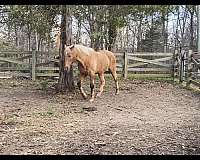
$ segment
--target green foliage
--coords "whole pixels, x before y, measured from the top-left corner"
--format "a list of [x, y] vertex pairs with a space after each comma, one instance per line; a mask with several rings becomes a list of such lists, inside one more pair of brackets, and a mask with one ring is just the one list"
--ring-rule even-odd
[[124, 17], [116, 17], [113, 21], [113, 23], [117, 28], [121, 28], [125, 26], [126, 22], [126, 21]]
[[[87, 30], [91, 38], [95, 42], [99, 43], [99, 39], [103, 37], [107, 40], [108, 43], [113, 43], [116, 37], [117, 29], [126, 26], [129, 22], [126, 16], [130, 16], [136, 21], [146, 17], [150, 16], [155, 13], [159, 13], [163, 17], [169, 13], [176, 9], [177, 5], [70, 5], [70, 10], [70, 14], [83, 23], [88, 22], [91, 28]], [[40, 38], [44, 40], [48, 40], [52, 38], [50, 34], [52, 28], [57, 26], [58, 15], [61, 15], [61, 10], [62, 6], [56, 5], [7, 5], [3, 7], [7, 9], [7, 14], [6, 23], [9, 28], [13, 30], [17, 28], [24, 27], [27, 35], [31, 35], [33, 33], [38, 33]], [[194, 9], [193, 5], [188, 5], [188, 9]], [[2, 10], [4, 8], [0, 8]]]
[[41, 89], [46, 91], [48, 87], [48, 81], [46, 80], [44, 80], [40, 82]]
[[7, 9], [7, 17], [5, 21], [7, 26], [10, 31], [16, 31], [23, 28], [23, 32], [30, 36], [33, 34], [37, 33], [41, 39], [45, 40], [47, 41], [51, 39], [51, 35], [50, 35], [52, 28], [57, 26], [57, 22], [58, 18], [57, 16], [59, 13], [59, 8], [58, 6], [46, 5], [9, 5], [5, 6]]
[[46, 117], [51, 118], [52, 117], [56, 117], [56, 112], [52, 106], [48, 106], [47, 111], [36, 112], [32, 114], [35, 116], [38, 117]]
[[3, 39], [1, 40], [0, 38], [0, 49], [1, 51], [6, 50], [18, 50], [15, 45], [16, 44], [12, 44], [14, 43], [8, 41], [8, 40]]

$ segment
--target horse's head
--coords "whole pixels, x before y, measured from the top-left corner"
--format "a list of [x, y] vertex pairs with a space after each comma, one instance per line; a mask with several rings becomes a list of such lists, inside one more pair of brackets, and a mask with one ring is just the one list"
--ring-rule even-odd
[[65, 54], [64, 68], [65, 70], [69, 71], [70, 69], [71, 64], [76, 61], [76, 55], [74, 51], [74, 45], [70, 46], [65, 46], [64, 56]]

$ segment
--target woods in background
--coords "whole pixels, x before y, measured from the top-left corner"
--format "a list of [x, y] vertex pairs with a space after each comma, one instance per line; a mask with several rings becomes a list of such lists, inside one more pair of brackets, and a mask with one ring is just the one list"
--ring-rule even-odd
[[[128, 48], [133, 51], [135, 50], [140, 51], [170, 51], [176, 48], [188, 48], [197, 49], [197, 15], [196, 6], [192, 5], [143, 5], [73, 5], [69, 5], [65, 8], [70, 9], [70, 13], [66, 23], [68, 32], [71, 32], [70, 43], [82, 43], [96, 49], [121, 49]], [[18, 48], [25, 50], [31, 50], [34, 45], [37, 50], [48, 51], [55, 48], [55, 34], [61, 28], [62, 5], [2, 5], [0, 8], [1, 20], [0, 18], [1, 30], [1, 37], [4, 37], [4, 41], [11, 43]], [[3, 42], [1, 38], [1, 45]]]
[[[174, 52], [174, 49], [190, 49], [197, 50], [197, 10], [195, 5], [0, 5], [0, 23], [1, 27], [0, 34], [0, 45], [2, 49], [13, 48], [23, 50], [30, 51], [34, 48], [38, 51], [42, 51], [47, 52], [52, 51], [56, 54], [59, 50], [60, 60], [61, 65], [64, 60], [64, 44], [69, 45], [76, 43], [81, 43], [97, 50], [100, 49], [106, 49], [115, 51], [120, 50], [151, 52]], [[60, 79], [59, 80], [60, 88], [74, 89], [73, 78], [73, 69], [68, 76], [60, 64]], [[55, 37], [58, 32], [59, 36]]]

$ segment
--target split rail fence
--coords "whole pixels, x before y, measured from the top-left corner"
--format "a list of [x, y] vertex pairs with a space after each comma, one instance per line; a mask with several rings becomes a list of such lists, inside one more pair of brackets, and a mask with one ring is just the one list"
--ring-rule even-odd
[[[45, 76], [54, 77], [59, 75], [59, 67], [55, 65], [59, 61], [55, 59], [53, 53], [34, 51], [27, 52], [7, 51], [0, 51], [0, 72], [11, 71], [19, 71], [24, 74], [31, 77], [33, 81], [38, 77], [43, 77]], [[168, 75], [173, 76], [174, 53], [158, 53], [136, 52], [132, 53], [124, 52], [119, 52], [115, 53], [117, 60], [117, 70], [118, 74], [122, 74], [122, 76], [126, 79], [129, 73], [146, 74], [164, 74]]]
[[3, 75], [2, 77], [6, 76], [5, 72], [17, 72], [22, 74], [19, 74], [27, 77], [31, 77], [33, 81], [34, 79], [35, 81], [36, 77], [47, 76], [56, 76], [59, 74], [54, 74], [55, 71], [60, 69], [57, 67], [55, 67], [55, 63], [58, 63], [58, 60], [54, 59], [52, 53], [46, 52], [29, 51], [25, 52], [17, 51], [0, 51], [0, 76]]
[[[119, 52], [115, 53], [117, 60], [117, 73], [122, 75], [126, 79], [129, 73], [138, 74], [162, 74], [166, 77], [171, 76], [174, 80], [178, 80], [180, 83], [185, 82], [188, 87], [192, 84], [200, 88], [200, 53], [191, 51], [193, 50], [177, 52], [177, 50], [173, 53], [157, 53], [137, 52], [131, 53], [125, 52]], [[58, 60], [54, 59], [55, 53], [48, 52], [30, 51], [0, 51], [0, 78], [10, 78], [12, 74], [10, 74], [16, 72], [33, 80], [34, 80], [38, 77], [54, 77], [59, 76], [59, 69]]]

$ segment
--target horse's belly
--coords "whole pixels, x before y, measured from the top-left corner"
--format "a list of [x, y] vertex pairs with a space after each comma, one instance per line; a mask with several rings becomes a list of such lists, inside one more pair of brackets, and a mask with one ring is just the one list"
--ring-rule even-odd
[[109, 62], [105, 61], [101, 63], [100, 63], [97, 68], [97, 71], [100, 72], [104, 72], [109, 70]]

